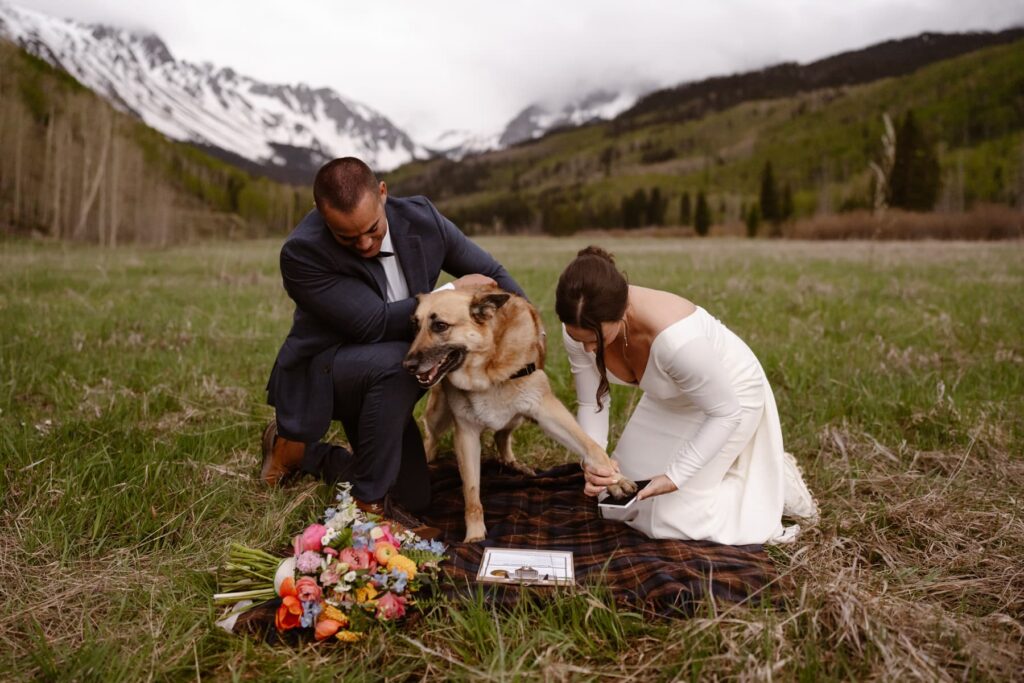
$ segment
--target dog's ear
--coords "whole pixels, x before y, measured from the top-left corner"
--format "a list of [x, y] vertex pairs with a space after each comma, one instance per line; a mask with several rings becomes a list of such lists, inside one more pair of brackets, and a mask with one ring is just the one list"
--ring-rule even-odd
[[492, 291], [486, 293], [478, 294], [474, 297], [470, 305], [470, 315], [477, 323], [482, 323], [491, 318], [496, 310], [505, 304], [511, 296], [511, 293], [500, 291]]

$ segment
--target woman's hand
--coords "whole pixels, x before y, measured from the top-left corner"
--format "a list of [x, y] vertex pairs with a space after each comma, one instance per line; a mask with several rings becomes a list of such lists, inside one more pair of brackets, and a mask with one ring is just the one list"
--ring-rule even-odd
[[676, 491], [677, 487], [667, 475], [661, 474], [651, 479], [647, 486], [642, 489], [636, 496], [637, 501]]
[[619, 471], [619, 465], [615, 460], [611, 460], [612, 468], [604, 467], [590, 468], [585, 462], [583, 466], [585, 481], [584, 493], [588, 496], [594, 497], [602, 493], [606, 490], [607, 486], [616, 482], [621, 478]]

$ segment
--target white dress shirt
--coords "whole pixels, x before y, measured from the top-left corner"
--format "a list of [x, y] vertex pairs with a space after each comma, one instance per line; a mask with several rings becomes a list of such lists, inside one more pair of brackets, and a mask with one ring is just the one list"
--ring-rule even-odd
[[[389, 228], [381, 242], [381, 252], [392, 252], [388, 257], [380, 255], [376, 257], [384, 269], [386, 284], [386, 299], [388, 303], [402, 300], [410, 296], [407, 282], [396, 252], [395, 253]], [[449, 289], [454, 289], [454, 284], [449, 282], [433, 291], [439, 291]]]
[[399, 301], [409, 297], [409, 291], [406, 279], [397, 255], [394, 250], [389, 228], [382, 241], [381, 252], [391, 252], [391, 256], [377, 256], [378, 260], [383, 267], [386, 281], [386, 294], [387, 302]]

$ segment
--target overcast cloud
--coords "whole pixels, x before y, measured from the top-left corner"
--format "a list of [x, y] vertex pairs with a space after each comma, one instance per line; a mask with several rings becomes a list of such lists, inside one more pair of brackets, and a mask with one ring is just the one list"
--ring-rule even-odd
[[782, 61], [806, 61], [885, 40], [930, 31], [996, 30], [1024, 24], [1024, 4], [1019, 0], [745, 0], [664, 1], [524, 0], [513, 2], [396, 0], [358, 3], [335, 0], [247, 0], [187, 0], [135, 2], [120, 0], [18, 0], [14, 3], [63, 17], [154, 31], [162, 37], [177, 58], [229, 67], [261, 80], [327, 86], [380, 111], [419, 140], [428, 141], [446, 129], [495, 132], [528, 103], [541, 100], [552, 105], [597, 88], [616, 89], [639, 83], [663, 85], [757, 68]]

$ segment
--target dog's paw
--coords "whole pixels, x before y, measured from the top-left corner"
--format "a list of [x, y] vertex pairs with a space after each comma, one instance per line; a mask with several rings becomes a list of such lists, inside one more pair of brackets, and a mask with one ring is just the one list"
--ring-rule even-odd
[[467, 532], [463, 542], [466, 543], [471, 543], [480, 542], [486, 539], [486, 528], [482, 526], [480, 527], [467, 529]]
[[608, 486], [607, 491], [612, 498], [619, 499], [630, 496], [637, 491], [637, 485], [630, 480], [623, 478], [618, 481]]

